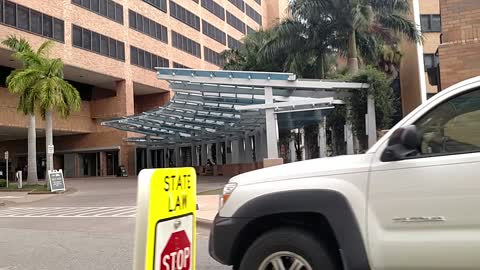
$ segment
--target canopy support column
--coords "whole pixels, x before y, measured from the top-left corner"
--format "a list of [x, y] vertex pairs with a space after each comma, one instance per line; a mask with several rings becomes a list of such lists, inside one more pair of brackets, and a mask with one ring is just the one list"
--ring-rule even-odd
[[251, 163], [253, 162], [253, 158], [252, 143], [251, 136], [247, 134], [246, 134], [244, 138], [245, 146], [245, 152], [244, 159], [244, 163]]
[[324, 115], [322, 122], [319, 123], [318, 139], [319, 153], [319, 157], [322, 158], [327, 156], [327, 151], [326, 132], [326, 118]]
[[352, 124], [350, 120], [349, 121], [349, 117], [351, 114], [351, 109], [349, 105], [347, 105], [347, 116], [346, 123], [344, 129], [344, 133], [346, 145], [346, 149], [347, 155], [351, 155], [354, 154], [354, 141], [352, 128]]
[[221, 147], [222, 149], [222, 144], [219, 140], [217, 143], [216, 141], [216, 162], [215, 160], [216, 165], [222, 165], [223, 163], [222, 154]]
[[367, 118], [366, 124], [367, 124], [366, 128], [368, 137], [368, 147], [372, 147], [376, 142], [377, 140], [377, 136], [376, 129], [377, 129], [376, 125], [376, 121], [375, 102], [374, 98], [370, 93], [367, 98], [367, 114], [366, 118]]
[[[274, 108], [265, 109], [266, 123], [266, 128], [267, 150], [267, 159], [278, 159], [277, 125], [276, 121]], [[273, 95], [273, 91], [272, 87], [267, 86], [264, 90], [265, 90], [265, 104], [273, 104], [274, 102]]]

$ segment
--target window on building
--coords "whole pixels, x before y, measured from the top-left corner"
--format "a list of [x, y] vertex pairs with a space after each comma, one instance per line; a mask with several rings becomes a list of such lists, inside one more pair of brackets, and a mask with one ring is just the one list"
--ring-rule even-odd
[[199, 58], [201, 58], [201, 53], [200, 44], [178, 33], [174, 31], [170, 31], [172, 32], [172, 46], [195, 56]]
[[123, 61], [125, 60], [124, 43], [93, 31], [86, 29], [76, 25], [72, 25], [72, 42], [73, 46], [97, 53], [105, 56], [113, 58], [117, 60]]
[[204, 20], [202, 20], [202, 33], [210, 37], [215, 40], [224, 45], [226, 45], [226, 34], [222, 31]]
[[168, 32], [166, 27], [135, 12], [129, 9], [129, 27], [140, 32], [168, 44]]
[[123, 6], [117, 3], [112, 0], [72, 0], [72, 3], [77, 5], [81, 7], [105, 17], [121, 24], [123, 24]]
[[53, 36], [53, 19], [52, 17], [45, 14], [44, 13], [42, 17], [43, 27], [43, 36], [52, 38]]
[[7, 0], [0, 0], [0, 23], [5, 24], [23, 31], [29, 32], [62, 42], [64, 41], [64, 21], [31, 9]]
[[256, 3], [260, 5], [262, 4], [261, 0], [255, 0]]
[[245, 34], [246, 30], [245, 30], [246, 28], [245, 23], [236, 17], [232, 14], [230, 12], [226, 11], [226, 19], [227, 23], [242, 33]]
[[250, 6], [247, 4], [245, 4], [246, 8], [246, 14], [256, 22], [260, 25], [262, 25], [262, 16], [255, 10]]
[[170, 1], [170, 16], [171, 16], [184, 23], [199, 31], [200, 31], [200, 18], [186, 9], [172, 1]]
[[223, 67], [225, 63], [224, 57], [221, 54], [214, 51], [204, 46], [204, 60], [215, 65], [220, 66], [218, 67]]
[[202, 7], [204, 8], [219, 18], [223, 20], [225, 20], [225, 11], [223, 7], [218, 4], [213, 0], [202, 0], [201, 3]]
[[433, 15], [421, 15], [421, 26], [422, 32], [441, 32], [441, 19], [440, 15], [435, 14]]
[[250, 34], [257, 32], [252, 28], [247, 25], [246, 27], [247, 29], [247, 35]]
[[435, 54], [424, 54], [424, 65], [425, 69], [428, 69], [436, 66], [437, 62], [437, 60]]
[[154, 54], [133, 46], [130, 46], [130, 54], [131, 64], [134, 65], [147, 69], [151, 70], [155, 70], [155, 67], [169, 67], [169, 60]]
[[228, 47], [231, 49], [238, 49], [236, 50], [240, 49], [243, 44], [238, 40], [234, 38], [229, 35], [228, 36]]
[[227, 0], [234, 5], [243, 12], [245, 11], [245, 5], [243, 0]]
[[157, 8], [166, 13], [167, 11], [167, 1], [165, 0], [142, 0], [145, 2]]
[[191, 69], [190, 67], [180, 64], [176, 62], [173, 62], [173, 68], [180, 68], [187, 69]]

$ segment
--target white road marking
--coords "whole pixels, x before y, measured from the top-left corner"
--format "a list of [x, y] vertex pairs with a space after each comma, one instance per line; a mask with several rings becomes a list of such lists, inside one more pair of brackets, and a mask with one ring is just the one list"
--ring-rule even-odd
[[16, 207], [6, 208], [0, 210], [0, 218], [72, 218], [80, 217], [85, 218], [107, 217], [122, 218], [134, 218], [136, 215], [136, 206], [113, 206], [111, 207], [28, 207], [24, 208]]

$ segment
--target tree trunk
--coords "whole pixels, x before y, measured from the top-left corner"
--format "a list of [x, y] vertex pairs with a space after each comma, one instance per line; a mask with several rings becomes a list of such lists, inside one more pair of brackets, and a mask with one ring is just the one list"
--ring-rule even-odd
[[356, 33], [353, 29], [349, 36], [348, 47], [348, 70], [350, 74], [355, 74], [358, 72], [359, 68], [358, 54], [357, 52]]
[[46, 163], [47, 175], [46, 180], [47, 184], [47, 188], [50, 189], [48, 177], [48, 172], [49, 170], [53, 170], [53, 154], [49, 154], [48, 151], [48, 147], [49, 145], [53, 145], [53, 138], [52, 117], [52, 113], [51, 111], [47, 111], [45, 115], [46, 125], [46, 130], [45, 128], [46, 136]]
[[28, 155], [27, 172], [28, 176], [27, 179], [27, 183], [33, 185], [38, 184], [37, 164], [36, 141], [36, 130], [35, 115], [31, 114], [29, 115], [28, 116], [29, 120], [28, 133]]

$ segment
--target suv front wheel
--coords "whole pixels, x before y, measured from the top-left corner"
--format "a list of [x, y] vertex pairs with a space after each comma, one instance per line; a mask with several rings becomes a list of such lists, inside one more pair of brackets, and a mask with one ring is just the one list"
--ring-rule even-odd
[[302, 230], [290, 228], [283, 228], [274, 230], [266, 233], [259, 237], [249, 248], [245, 254], [240, 265], [239, 270], [315, 270], [319, 269], [326, 270], [336, 270], [335, 262], [330, 256], [328, 251], [321, 242], [316, 239], [312, 234]]

